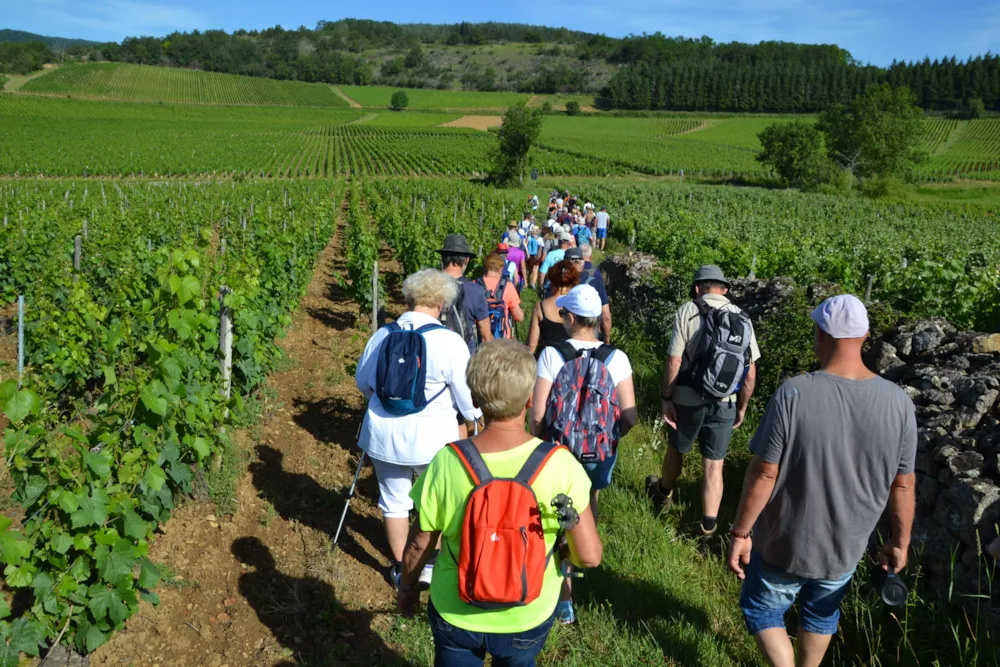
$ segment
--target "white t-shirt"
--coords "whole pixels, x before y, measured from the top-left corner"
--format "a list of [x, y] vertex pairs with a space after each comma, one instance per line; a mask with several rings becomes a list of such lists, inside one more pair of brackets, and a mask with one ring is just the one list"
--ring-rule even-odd
[[595, 214], [596, 221], [596, 227], [599, 229], [603, 229], [607, 228], [609, 220], [609, 213], [602, 211]]
[[[555, 347], [546, 347], [538, 359], [537, 370], [537, 377], [543, 379], [554, 382], [565, 361], [562, 356]], [[616, 349], [609, 358], [606, 365], [613, 381], [616, 386], [632, 376], [633, 371], [628, 357], [623, 351]], [[582, 341], [570, 339], [568, 342], [576, 349], [596, 349], [602, 344], [598, 341]]]

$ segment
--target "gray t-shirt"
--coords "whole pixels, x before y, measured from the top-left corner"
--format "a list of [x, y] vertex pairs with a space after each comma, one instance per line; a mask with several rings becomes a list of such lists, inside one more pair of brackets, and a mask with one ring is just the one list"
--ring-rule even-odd
[[596, 214], [596, 228], [600, 229], [604, 229], [608, 227], [609, 219], [609, 213], [602, 211]]
[[754, 528], [754, 547], [768, 564], [798, 576], [813, 579], [829, 579], [841, 576], [856, 568], [866, 548], [868, 540], [886, 506], [892, 482], [897, 475], [914, 472], [917, 437], [914, 405], [907, 394], [896, 385], [878, 377], [867, 380], [850, 380], [820, 371], [784, 381], [771, 399], [763, 419], [750, 444], [750, 449], [767, 463], [780, 465], [774, 491]]

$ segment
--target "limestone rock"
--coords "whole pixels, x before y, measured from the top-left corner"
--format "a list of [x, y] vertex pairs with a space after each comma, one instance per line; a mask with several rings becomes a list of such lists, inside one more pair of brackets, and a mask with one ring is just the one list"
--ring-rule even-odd
[[1000, 334], [992, 334], [979, 336], [972, 340], [972, 351], [977, 354], [996, 353], [1000, 353]]

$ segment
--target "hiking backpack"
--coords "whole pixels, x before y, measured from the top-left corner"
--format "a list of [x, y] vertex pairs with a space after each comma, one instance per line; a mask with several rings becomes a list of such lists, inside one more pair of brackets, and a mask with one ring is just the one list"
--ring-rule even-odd
[[505, 288], [509, 282], [507, 274], [502, 274], [498, 282], [496, 289], [492, 292], [486, 287], [484, 279], [479, 277], [476, 282], [485, 290], [487, 307], [492, 335], [496, 339], [505, 338], [510, 331], [509, 314], [507, 310], [507, 305], [503, 298]]
[[753, 331], [749, 317], [741, 310], [733, 311], [709, 306], [703, 298], [694, 301], [702, 321], [696, 348], [690, 359], [689, 367], [678, 379], [678, 383], [693, 388], [707, 398], [718, 399], [727, 397], [737, 392], [748, 370], [751, 359], [750, 347]]
[[458, 566], [459, 597], [466, 603], [483, 609], [502, 609], [527, 605], [537, 599], [541, 593], [545, 570], [554, 551], [546, 547], [539, 502], [531, 486], [545, 465], [560, 447], [550, 442], [542, 442], [532, 451], [515, 478], [494, 478], [471, 439], [450, 444], [475, 486], [466, 500], [461, 532], [459, 555], [455, 560]]
[[447, 386], [428, 400], [425, 392], [426, 378], [426, 341], [423, 335], [430, 331], [445, 328], [439, 324], [427, 324], [416, 329], [410, 328], [404, 329], [396, 321], [385, 327], [390, 331], [380, 346], [376, 378], [376, 392], [383, 407], [390, 415], [403, 416], [419, 413], [446, 390]]
[[456, 281], [458, 285], [458, 290], [456, 298], [452, 304], [448, 309], [442, 311], [440, 318], [441, 324], [450, 330], [459, 334], [466, 343], [470, 342], [467, 333], [467, 321], [465, 303], [465, 287], [466, 279], [462, 278]]
[[620, 438], [620, 410], [615, 384], [607, 367], [607, 361], [616, 350], [611, 346], [604, 344], [595, 349], [585, 348], [577, 350], [566, 340], [554, 346], [565, 362], [553, 382], [544, 417], [545, 436], [558, 444], [566, 447], [583, 463], [596, 463], [614, 455]]

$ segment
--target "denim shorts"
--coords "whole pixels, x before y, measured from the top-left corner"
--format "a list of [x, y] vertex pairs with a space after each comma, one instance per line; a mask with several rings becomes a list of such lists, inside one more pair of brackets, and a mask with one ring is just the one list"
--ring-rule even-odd
[[790, 574], [765, 563], [758, 552], [754, 551], [742, 586], [740, 604], [749, 633], [755, 635], [765, 630], [785, 627], [784, 615], [798, 599], [801, 629], [817, 635], [835, 635], [837, 630], [840, 614], [839, 607], [854, 574], [854, 570], [834, 579], [809, 579]]
[[584, 463], [582, 464], [591, 481], [593, 491], [597, 491], [602, 490], [610, 486], [612, 479], [612, 474], [617, 461], [617, 452], [612, 456], [607, 458], [603, 461], [592, 463]]

